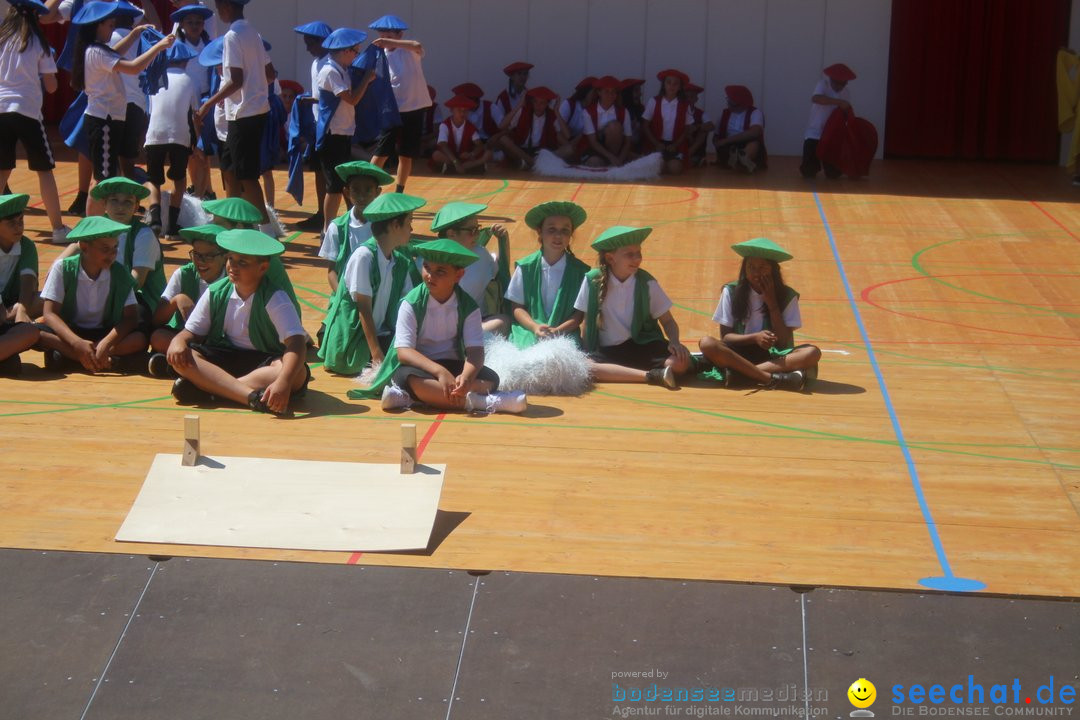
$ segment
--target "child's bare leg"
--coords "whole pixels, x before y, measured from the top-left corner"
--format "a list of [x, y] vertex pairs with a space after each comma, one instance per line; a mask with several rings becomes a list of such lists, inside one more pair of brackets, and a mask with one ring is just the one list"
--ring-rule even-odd
[[673, 354], [665, 360], [665, 366], [670, 367], [676, 375], [682, 375], [689, 371], [691, 365], [691, 361], [688, 357], [685, 361], [678, 360]]
[[[250, 373], [236, 380], [248, 388], [248, 394], [254, 390], [262, 390], [277, 380], [281, 372], [283, 362], [279, 359], [275, 359], [270, 365], [257, 368]], [[307, 378], [307, 371], [305, 363], [300, 363], [293, 375], [289, 379], [291, 392], [298, 390], [302, 387]], [[246, 394], [244, 402], [246, 403]]]
[[208, 361], [198, 351], [193, 351], [194, 364], [187, 367], [181, 367], [173, 366], [173, 370], [181, 377], [191, 382], [200, 389], [210, 394], [228, 399], [246, 407], [249, 395], [252, 390], [231, 375], [222, 368]]
[[518, 146], [509, 135], [504, 135], [500, 140], [501, 145], [505, 153], [519, 163], [523, 164], [531, 168], [534, 162], [533, 158]]
[[197, 148], [194, 148], [189, 160], [189, 172], [190, 182], [195, 196], [201, 199], [210, 189], [210, 166], [209, 159], [203, 151]]
[[240, 192], [239, 196], [248, 201], [258, 209], [263, 215], [262, 223], [269, 223], [269, 218], [266, 214], [265, 208], [266, 204], [262, 186], [258, 179], [252, 180], [237, 180]]
[[37, 172], [41, 197], [52, 229], [55, 230], [63, 226], [59, 197], [54, 173], [50, 170]]
[[264, 198], [266, 203], [272, 207], [275, 205], [276, 191], [276, 187], [273, 172], [268, 170], [261, 175], [263, 186], [265, 190]]
[[664, 165], [664, 170], [666, 174], [675, 175], [681, 174], [684, 170], [684, 165], [683, 160], [677, 158], [666, 161]]
[[646, 371], [610, 363], [591, 363], [590, 372], [596, 382], [623, 383], [643, 383], [647, 381]]
[[148, 340], [146, 334], [140, 331], [135, 331], [130, 333], [120, 340], [112, 347], [111, 357], [121, 357], [142, 352], [147, 348]]
[[[408, 380], [409, 387], [418, 401], [437, 409], [452, 410], [463, 410], [465, 405], [465, 396], [447, 396], [441, 384], [433, 378], [423, 378], [416, 376], [410, 376]], [[474, 380], [469, 387], [469, 392], [484, 394], [490, 393], [492, 389], [491, 383], [484, 380]]]
[[168, 348], [172, 340], [176, 336], [176, 331], [170, 328], [157, 328], [152, 334], [150, 340], [150, 347], [153, 352], [162, 353], [167, 353]]
[[491, 160], [492, 155], [490, 151], [486, 150], [483, 150], [464, 163], [462, 167], [464, 171], [468, 172], [475, 169], [485, 167], [487, 163]]
[[820, 348], [810, 345], [806, 345], [794, 349], [786, 355], [771, 359], [756, 366], [766, 372], [788, 372], [816, 366], [820, 362], [821, 354]]
[[322, 207], [323, 215], [323, 231], [324, 235], [330, 225], [337, 216], [342, 198], [342, 193], [338, 192], [327, 192], [324, 198]]
[[772, 371], [766, 370], [760, 366], [756, 366], [748, 360], [740, 355], [721, 340], [710, 336], [704, 336], [699, 342], [699, 347], [706, 358], [718, 368], [727, 368], [760, 383], [766, 383], [770, 381]]
[[29, 349], [39, 342], [40, 330], [32, 324], [23, 324], [10, 330], [0, 337], [0, 361], [21, 352]]

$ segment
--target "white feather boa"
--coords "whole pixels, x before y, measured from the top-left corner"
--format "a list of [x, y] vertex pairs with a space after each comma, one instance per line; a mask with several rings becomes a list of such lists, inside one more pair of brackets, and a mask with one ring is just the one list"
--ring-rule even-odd
[[570, 165], [550, 151], [540, 150], [535, 159], [534, 170], [537, 174], [553, 177], [577, 179], [596, 179], [604, 181], [618, 181], [627, 182], [654, 179], [660, 176], [662, 164], [662, 156], [659, 152], [650, 154], [619, 167], [592, 167], [580, 165]]
[[[212, 221], [212, 216], [203, 209], [201, 202], [198, 198], [190, 194], [185, 194], [182, 200], [179, 224], [181, 228], [185, 228], [208, 224]], [[265, 209], [269, 218], [270, 235], [278, 238], [283, 237], [287, 234], [282, 227], [273, 207], [267, 205]], [[163, 208], [170, 204], [170, 193], [163, 190], [161, 194], [161, 204]]]

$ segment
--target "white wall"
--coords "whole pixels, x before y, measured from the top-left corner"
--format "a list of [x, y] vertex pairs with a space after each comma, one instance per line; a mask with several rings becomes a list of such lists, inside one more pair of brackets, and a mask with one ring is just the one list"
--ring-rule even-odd
[[[724, 106], [723, 86], [730, 84], [748, 85], [766, 116], [767, 143], [772, 154], [800, 155], [810, 96], [824, 66], [837, 62], [847, 63], [859, 76], [851, 86], [855, 111], [875, 124], [883, 141], [887, 79], [891, 0], [393, 0], [257, 0], [247, 6], [247, 15], [273, 46], [273, 59], [283, 78], [294, 78], [307, 86], [310, 60], [292, 27], [318, 18], [336, 27], [347, 24], [363, 30], [375, 18], [390, 11], [410, 22], [409, 35], [426, 44], [425, 74], [444, 102], [451, 86], [470, 80], [483, 86], [492, 100], [506, 82], [500, 69], [514, 59], [536, 64], [530, 83], [547, 85], [560, 94], [567, 94], [584, 75], [609, 75], [647, 78], [646, 94], [656, 93], [655, 72], [668, 67], [678, 67], [707, 89], [701, 101], [716, 120]], [[1073, 12], [1073, 35], [1077, 36], [1080, 12]]]

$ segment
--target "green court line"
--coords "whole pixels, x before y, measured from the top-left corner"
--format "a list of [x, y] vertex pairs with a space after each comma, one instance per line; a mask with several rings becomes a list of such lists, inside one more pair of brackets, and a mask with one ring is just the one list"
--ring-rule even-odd
[[171, 395], [160, 397], [109, 404], [88, 404], [35, 402], [11, 400], [0, 400], [0, 403], [30, 405], [62, 405], [62, 407], [46, 410], [32, 411], [0, 414], [0, 419], [32, 415], [53, 414], [86, 410], [105, 409], [125, 409], [131, 406], [164, 400], [171, 399]]
[[508, 189], [510, 183], [508, 179], [503, 179], [501, 187], [489, 192], [467, 196], [453, 200], [447, 200], [446, 202], [454, 201], [459, 202], [493, 196], [498, 194]]
[[294, 287], [301, 290], [323, 298], [329, 299], [331, 296], [315, 289], [300, 285], [294, 283]]

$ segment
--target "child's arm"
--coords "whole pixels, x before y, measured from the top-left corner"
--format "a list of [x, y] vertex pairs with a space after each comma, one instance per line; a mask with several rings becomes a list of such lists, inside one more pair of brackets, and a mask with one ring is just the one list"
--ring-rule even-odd
[[570, 318], [557, 326], [550, 329], [551, 334], [557, 335], [566, 334], [571, 334], [577, 332], [582, 324], [584, 319], [584, 313], [579, 311], [575, 311]]
[[422, 44], [418, 41], [412, 40], [385, 38], [376, 38], [369, 44], [386, 49], [400, 49], [412, 51], [422, 57], [424, 56], [424, 50]]
[[458, 377], [454, 379], [454, 385], [450, 395], [463, 397], [468, 392], [471, 385], [484, 365], [484, 350], [483, 346], [477, 346], [475, 347], [466, 347], [465, 352], [465, 361], [462, 373]]
[[690, 358], [689, 350], [680, 342], [680, 333], [678, 325], [670, 311], [667, 311], [657, 319], [669, 341], [668, 348], [674, 358], [681, 362], [689, 362]]
[[349, 105], [355, 106], [360, 101], [375, 78], [374, 70], [368, 69], [359, 83], [348, 91], [345, 91], [337, 95], [338, 98]]
[[222, 74], [223, 81], [217, 92], [208, 98], [195, 112], [193, 116], [196, 127], [201, 127], [206, 114], [212, 111], [215, 106], [226, 98], [239, 91], [243, 87], [244, 74], [243, 67], [228, 67]]
[[179, 293], [169, 300], [160, 299], [153, 316], [153, 326], [158, 327], [163, 326], [172, 318], [175, 313], [179, 312], [183, 320], [186, 320], [195, 304], [195, 303], [187, 294]]
[[[175, 40], [175, 35], [169, 34], [144, 53], [132, 60], [119, 60], [113, 67], [114, 71], [124, 74], [133, 75], [137, 75], [142, 72], [159, 53], [169, 48]], [[117, 44], [119, 45], [130, 38], [135, 35], [134, 31]], [[114, 49], [118, 52], [123, 52], [118, 50]]]
[[38, 279], [37, 275], [27, 273], [20, 276], [20, 288], [17, 306], [12, 309], [16, 317], [16, 321], [31, 321], [30, 316], [38, 298]]
[[793, 347], [793, 330], [786, 325], [783, 315], [783, 309], [780, 305], [775, 285], [771, 274], [767, 274], [761, 279], [762, 289], [762, 296], [768, 312], [773, 335], [774, 344], [782, 348]]
[[823, 105], [837, 106], [849, 111], [851, 110], [851, 104], [847, 101], [841, 98], [833, 98], [827, 95], [821, 94], [814, 94], [811, 99], [812, 103]]
[[378, 342], [378, 337], [373, 316], [373, 300], [371, 296], [353, 292], [353, 298], [357, 306], [363, 331], [373, 362], [381, 362], [385, 359], [382, 350]]
[[135, 284], [135, 289], [141, 289], [145, 283], [151, 268], [139, 267], [134, 267], [131, 272], [131, 276]]
[[95, 355], [98, 366], [102, 369], [107, 369], [110, 365], [110, 355], [113, 347], [135, 330], [138, 324], [138, 307], [135, 303], [123, 308], [121, 319], [97, 345], [95, 349]]
[[281, 368], [276, 379], [267, 387], [262, 396], [262, 400], [271, 411], [279, 414], [287, 411], [291, 392], [291, 380], [296, 374], [303, 361], [303, 357], [306, 352], [306, 339], [303, 334], [287, 337], [284, 343], [286, 350], [282, 357]]
[[81, 364], [89, 371], [94, 372], [97, 368], [94, 353], [94, 345], [91, 341], [81, 338], [74, 333], [60, 315], [61, 303], [51, 300], [44, 300], [44, 321], [63, 342], [70, 347]]
[[572, 133], [567, 123], [560, 112], [556, 111], [555, 114], [557, 129], [557, 135], [559, 143], [562, 144], [568, 143]]
[[775, 345], [777, 341], [776, 335], [772, 332], [768, 330], [763, 330], [756, 333], [748, 334], [738, 334], [733, 332], [730, 326], [719, 325], [721, 339], [727, 346], [750, 345], [757, 345], [763, 349], [767, 349]]
[[499, 125], [498, 129], [500, 133], [506, 131], [514, 121], [518, 118], [518, 113], [526, 111], [524, 106], [527, 97], [523, 94], [513, 109], [505, 115]]
[[455, 379], [446, 368], [430, 359], [414, 348], [408, 347], [397, 347], [398, 357], [400, 364], [416, 367], [432, 375], [442, 387], [447, 398], [449, 398], [455, 386]]
[[110, 46], [113, 51], [121, 55], [125, 54], [132, 45], [141, 37], [143, 31], [153, 28], [151, 24], [142, 24], [131, 29], [129, 33]]
[[194, 358], [189, 345], [192, 340], [196, 338], [195, 334], [183, 328], [171, 341], [167, 351], [167, 359], [170, 365], [177, 368], [188, 368], [194, 366]]

